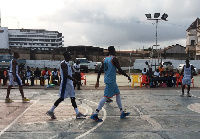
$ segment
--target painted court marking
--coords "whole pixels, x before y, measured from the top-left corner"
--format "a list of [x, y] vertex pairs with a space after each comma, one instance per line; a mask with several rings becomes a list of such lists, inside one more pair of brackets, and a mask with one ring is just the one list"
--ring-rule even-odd
[[0, 132], [0, 137], [1, 137], [3, 133], [4, 135], [4, 132], [8, 130], [12, 125], [16, 123], [16, 121], [20, 119], [29, 109], [39, 101], [39, 99], [37, 100], [31, 105], [22, 113], [11, 123], [4, 129]]
[[[104, 113], [104, 115], [102, 119], [103, 121], [98, 123], [96, 126], [84, 133], [75, 138], [75, 139], [79, 139], [85, 136], [96, 129], [102, 124], [103, 124], [104, 120], [105, 122], [106, 116], [107, 114], [105, 109], [102, 107], [102, 109]], [[84, 99], [85, 100], [90, 102], [96, 105], [98, 105], [98, 104], [92, 101], [91, 101]]]
[[[103, 124], [104, 121], [105, 121], [106, 117], [107, 114], [105, 109], [103, 107], [102, 109], [104, 113], [102, 120], [104, 120], [101, 122], [100, 122], [95, 126], [86, 132], [76, 137], [75, 139], [79, 139], [85, 136], [96, 129], [102, 124]], [[87, 101], [96, 105], [98, 105], [98, 104], [92, 101], [86, 99], [82, 99], [86, 101]], [[58, 138], [59, 134], [58, 134], [54, 136], [49, 138], [50, 139]], [[91, 111], [90, 109], [89, 111]]]

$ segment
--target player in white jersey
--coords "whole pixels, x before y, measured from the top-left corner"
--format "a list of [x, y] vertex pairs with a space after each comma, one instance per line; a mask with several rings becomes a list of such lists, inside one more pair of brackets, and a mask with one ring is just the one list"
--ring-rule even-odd
[[189, 60], [188, 59], [184, 62], [186, 62], [186, 65], [184, 65], [182, 71], [181, 70], [181, 75], [183, 75], [182, 84], [182, 94], [179, 96], [183, 97], [184, 96], [184, 92], [185, 86], [186, 84], [188, 86], [187, 91], [187, 96], [190, 97], [191, 97], [190, 93], [189, 92], [190, 90], [191, 80], [193, 77], [194, 70], [194, 66], [189, 64]]
[[14, 54], [14, 58], [11, 61], [9, 73], [9, 85], [7, 89], [7, 95], [5, 101], [7, 103], [13, 102], [9, 97], [11, 88], [12, 86], [19, 85], [19, 90], [21, 94], [22, 98], [23, 103], [24, 102], [27, 102], [31, 100], [29, 99], [28, 99], [25, 97], [24, 96], [22, 81], [19, 75], [18, 74], [18, 65], [17, 60], [19, 57], [19, 53], [15, 52]]
[[60, 85], [59, 98], [54, 104], [50, 110], [45, 114], [49, 115], [52, 119], [56, 119], [56, 116], [54, 114], [54, 109], [66, 98], [70, 97], [71, 99], [72, 106], [73, 106], [76, 113], [76, 118], [82, 118], [87, 117], [84, 115], [78, 110], [77, 105], [75, 99], [75, 94], [74, 90], [73, 81], [74, 81], [78, 84], [80, 84], [80, 82], [73, 78], [72, 75], [72, 71], [71, 67], [69, 63], [70, 58], [71, 60], [71, 55], [70, 53], [66, 51], [63, 55], [65, 59], [61, 63], [60, 70], [61, 80], [62, 78]]

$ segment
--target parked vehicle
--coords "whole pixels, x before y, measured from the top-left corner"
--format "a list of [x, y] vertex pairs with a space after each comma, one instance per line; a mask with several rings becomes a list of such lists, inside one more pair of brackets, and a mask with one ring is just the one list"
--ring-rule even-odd
[[81, 72], [82, 72], [85, 73], [83, 72], [88, 73], [88, 65], [89, 61], [85, 58], [77, 58], [75, 59], [80, 61], [80, 68]]
[[[184, 65], [186, 64], [180, 64], [177, 68], [177, 69], [179, 72], [180, 74], [182, 70]], [[194, 68], [195, 72], [194, 70], [194, 75], [197, 75], [197, 71], [195, 66]], [[190, 65], [192, 65], [191, 63]]]
[[168, 61], [166, 62], [162, 62], [163, 67], [164, 69], [168, 68], [169, 70], [174, 68], [174, 65], [173, 67], [172, 62]]

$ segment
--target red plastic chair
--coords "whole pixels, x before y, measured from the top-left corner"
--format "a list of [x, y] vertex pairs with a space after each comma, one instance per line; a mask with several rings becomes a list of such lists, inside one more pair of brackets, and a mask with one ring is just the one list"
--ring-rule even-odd
[[177, 88], [180, 82], [182, 87], [182, 80], [183, 76], [181, 75], [182, 76], [178, 75], [176, 77], [176, 84]]
[[84, 85], [86, 85], [86, 77], [85, 73], [81, 73], [83, 72], [79, 73], [81, 74], [81, 80], [84, 80]]
[[143, 84], [145, 84], [146, 88], [147, 86], [147, 85], [151, 84], [150, 83], [149, 77], [147, 75], [143, 75], [141, 76], [140, 77], [140, 85], [141, 89]]

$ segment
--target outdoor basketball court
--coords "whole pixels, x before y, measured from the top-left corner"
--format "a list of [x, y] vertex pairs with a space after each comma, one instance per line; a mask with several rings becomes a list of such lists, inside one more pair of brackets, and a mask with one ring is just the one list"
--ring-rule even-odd
[[24, 138], [43, 139], [50, 139], [63, 138], [70, 139], [77, 138], [93, 139], [130, 138], [145, 139], [149, 138], [156, 139], [190, 139], [198, 139], [200, 135], [200, 93], [198, 88], [192, 89], [191, 92], [192, 98], [184, 97], [180, 97], [180, 89], [175, 88], [157, 89], [144, 88], [144, 89], [121, 89], [121, 93], [122, 103], [125, 109], [131, 113], [129, 117], [125, 119], [120, 119], [119, 114], [120, 114], [114, 96], [114, 101], [110, 103], [105, 104], [99, 115], [104, 121], [100, 123], [95, 122], [89, 118], [90, 116], [97, 106], [103, 95], [103, 90], [90, 90], [90, 89], [78, 91], [76, 94], [78, 107], [81, 112], [88, 115], [86, 119], [75, 119], [75, 113], [69, 99], [67, 99], [55, 110], [56, 120], [52, 120], [45, 114], [52, 106], [55, 101], [58, 97], [58, 88], [44, 89], [24, 89], [26, 96], [31, 99], [30, 103], [22, 103], [21, 100], [18, 89], [11, 90], [11, 98], [16, 102], [10, 103], [4, 103], [4, 98], [6, 93], [6, 89], [0, 89], [0, 139], [20, 139]]

